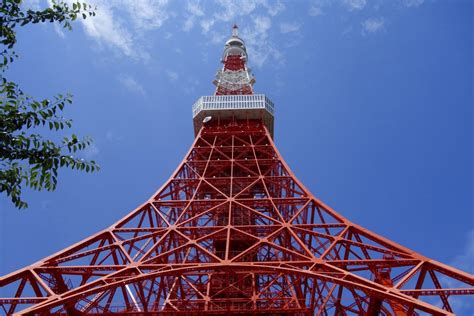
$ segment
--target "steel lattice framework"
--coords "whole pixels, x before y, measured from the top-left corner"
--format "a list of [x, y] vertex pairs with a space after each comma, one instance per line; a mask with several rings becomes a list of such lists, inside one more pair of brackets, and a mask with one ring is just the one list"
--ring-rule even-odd
[[234, 109], [232, 119], [221, 118], [216, 110], [217, 119], [207, 119], [198, 132], [191, 148], [169, 180], [147, 201], [124, 218], [99, 233], [33, 265], [0, 278], [1, 293], [0, 306], [5, 314], [47, 315], [51, 314], [68, 315], [126, 314], [133, 315], [389, 315], [450, 315], [454, 313], [450, 300], [455, 295], [474, 295], [474, 276], [425, 257], [354, 224], [317, 199], [298, 181], [276, 149], [267, 123], [259, 119], [250, 119], [247, 109]]

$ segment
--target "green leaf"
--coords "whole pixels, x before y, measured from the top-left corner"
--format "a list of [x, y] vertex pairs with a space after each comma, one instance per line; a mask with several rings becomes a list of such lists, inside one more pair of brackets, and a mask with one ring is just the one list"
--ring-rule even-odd
[[[72, 104], [72, 94], [54, 96], [53, 103], [48, 99], [38, 100], [24, 93], [17, 84], [6, 79], [3, 72], [0, 81], [0, 141], [1, 145], [0, 158], [2, 165], [0, 172], [0, 191], [6, 195], [17, 208], [25, 208], [29, 205], [22, 199], [22, 188], [26, 186], [38, 190], [55, 190], [57, 183], [58, 168], [67, 168], [91, 172], [99, 169], [95, 162], [80, 160], [77, 157], [65, 154], [84, 150], [90, 142], [87, 138], [83, 140], [74, 134], [69, 138], [65, 137], [58, 141], [63, 135], [50, 135], [57, 131], [72, 127], [72, 120], [62, 118], [59, 112], [64, 110], [66, 104]], [[17, 42], [16, 35], [18, 28], [31, 23], [35, 24], [41, 22], [58, 22], [66, 28], [71, 29], [71, 24], [79, 13], [84, 18], [96, 15], [91, 6], [77, 1], [70, 6], [66, 3], [61, 1], [57, 2], [53, 0], [51, 6], [41, 10], [25, 10], [21, 5], [21, 0], [3, 0], [0, 4], [0, 43], [4, 44], [4, 49], [0, 53], [0, 68], [2, 72], [19, 56], [12, 50]], [[34, 129], [40, 126], [46, 126], [49, 132], [41, 135], [42, 129]], [[4, 150], [4, 144], [8, 146], [8, 150]]]

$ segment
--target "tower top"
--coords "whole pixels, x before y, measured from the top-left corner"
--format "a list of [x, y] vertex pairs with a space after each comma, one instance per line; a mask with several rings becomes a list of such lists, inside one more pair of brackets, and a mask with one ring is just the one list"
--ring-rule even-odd
[[263, 94], [254, 94], [253, 86], [256, 80], [247, 66], [247, 52], [245, 43], [238, 35], [238, 26], [234, 24], [231, 37], [226, 41], [222, 58], [223, 67], [217, 72], [214, 82], [216, 89], [213, 96], [204, 96], [198, 99], [193, 106], [193, 116], [195, 135], [197, 135], [203, 125], [211, 120], [227, 121], [244, 120], [259, 120], [265, 125], [271, 135], [273, 135], [274, 111], [274, 106], [272, 101]]
[[245, 61], [248, 59], [245, 43], [238, 35], [238, 27], [235, 23], [232, 29], [232, 34], [230, 38], [226, 41], [223, 54], [222, 61], [225, 63], [228, 56], [236, 56], [241, 57], [239, 58]]

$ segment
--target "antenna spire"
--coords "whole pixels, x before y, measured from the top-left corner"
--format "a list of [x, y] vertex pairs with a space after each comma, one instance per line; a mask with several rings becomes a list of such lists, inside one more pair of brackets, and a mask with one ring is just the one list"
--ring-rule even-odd
[[233, 28], [232, 29], [232, 36], [234, 37], [238, 37], [238, 28], [237, 24], [234, 24]]

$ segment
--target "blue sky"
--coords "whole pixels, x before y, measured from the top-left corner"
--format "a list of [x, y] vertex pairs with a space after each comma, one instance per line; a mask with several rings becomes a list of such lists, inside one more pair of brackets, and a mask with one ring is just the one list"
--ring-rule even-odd
[[[193, 140], [191, 106], [199, 96], [213, 94], [213, 77], [218, 68], [223, 45], [233, 23], [239, 24], [241, 37], [247, 42], [250, 65], [257, 79], [255, 90], [268, 95], [276, 103], [275, 140], [278, 148], [297, 176], [314, 194], [350, 220], [427, 256], [473, 273], [474, 251], [473, 186], [473, 97], [472, 2], [468, 1], [392, 0], [277, 1], [255, 0], [236, 2], [223, 0], [209, 1], [96, 0], [97, 14], [96, 18], [75, 22], [72, 33], [51, 25], [26, 26], [18, 34], [17, 51], [21, 56], [6, 74], [20, 84], [26, 92], [38, 98], [47, 98], [61, 92], [72, 92], [76, 101], [65, 113], [75, 121], [73, 131], [80, 135], [90, 135], [96, 142], [83, 156], [99, 161], [102, 171], [91, 175], [62, 169], [57, 192], [25, 192], [30, 208], [21, 212], [15, 209], [4, 196], [0, 197], [0, 274], [4, 274], [40, 259], [107, 227], [150, 197], [169, 176], [181, 160]], [[26, 5], [43, 7], [47, 2], [29, 0]]]

